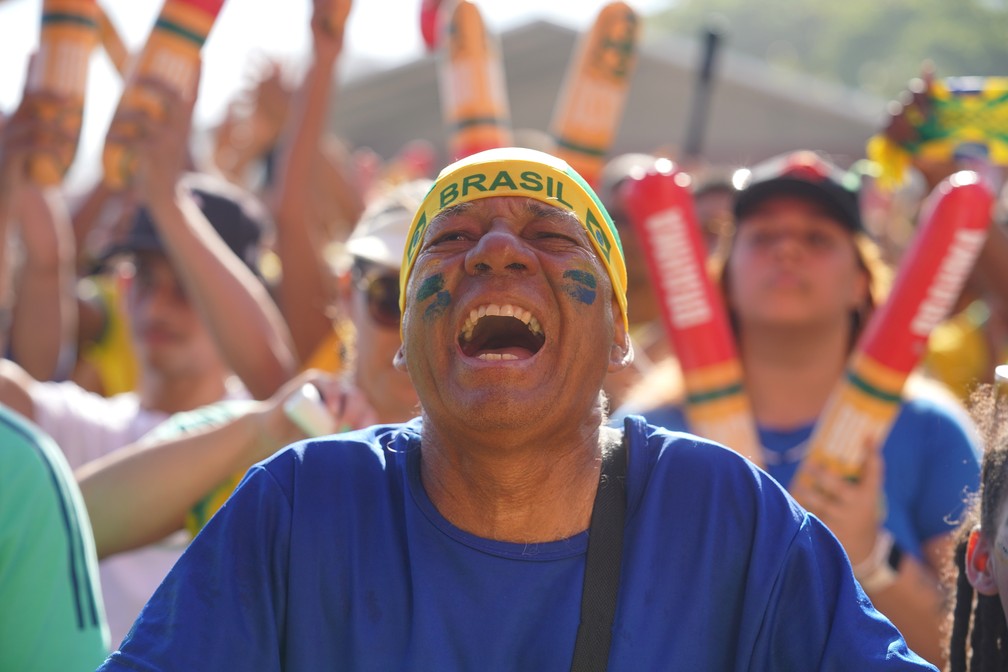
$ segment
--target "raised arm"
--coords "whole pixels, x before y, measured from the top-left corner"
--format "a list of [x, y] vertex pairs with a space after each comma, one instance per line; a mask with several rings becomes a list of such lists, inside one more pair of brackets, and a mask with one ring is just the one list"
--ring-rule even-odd
[[109, 244], [110, 240], [121, 233], [118, 229], [123, 227], [128, 218], [124, 216], [116, 216], [114, 224], [109, 216], [109, 210], [113, 208], [119, 213], [132, 212], [135, 208], [135, 197], [132, 191], [114, 191], [100, 178], [79, 200], [71, 214], [74, 246], [76, 253], [76, 267], [79, 274], [84, 275], [92, 270], [99, 256]]
[[236, 417], [214, 424], [192, 434], [168, 440], [143, 440], [82, 466], [76, 473], [92, 522], [99, 558], [151, 543], [183, 527], [186, 515], [196, 503], [234, 475], [244, 473], [251, 465], [305, 435], [287, 418], [283, 406], [305, 383], [312, 383], [321, 390], [335, 423], [347, 427], [361, 427], [375, 422], [374, 414], [361, 392], [322, 372], [308, 370], [289, 382], [267, 401], [254, 403]]
[[297, 353], [303, 363], [333, 327], [325, 311], [330, 303], [329, 281], [324, 271], [325, 266], [321, 254], [325, 242], [314, 225], [313, 212], [310, 206], [313, 172], [320, 159], [318, 148], [322, 135], [334, 80], [335, 64], [342, 48], [342, 25], [334, 34], [325, 18], [329, 15], [329, 3], [324, 0], [316, 0], [312, 20], [313, 50], [312, 61], [294, 98], [281, 143], [282, 151], [274, 209], [277, 223], [276, 249], [284, 272], [279, 289], [279, 301], [295, 342]]
[[[0, 348], [6, 350], [9, 345], [9, 323], [12, 309], [13, 290], [8, 245], [10, 228], [18, 212], [19, 200], [23, 191], [27, 188], [27, 157], [30, 149], [57, 144], [63, 140], [59, 129], [47, 124], [37, 108], [41, 105], [58, 101], [48, 94], [31, 94], [25, 93], [16, 111], [0, 125], [0, 312], [3, 316], [3, 323], [0, 327]], [[34, 379], [24, 369], [4, 358], [0, 363], [0, 402], [29, 418], [33, 418], [33, 405], [27, 391]]]
[[9, 328], [11, 316], [13, 293], [11, 284], [12, 278], [9, 260], [8, 239], [15, 211], [15, 205], [21, 185], [25, 179], [26, 164], [23, 148], [25, 143], [19, 130], [19, 122], [29, 114], [23, 104], [9, 119], [0, 118], [0, 351], [6, 351], [9, 343]]
[[[215, 130], [212, 160], [217, 169], [234, 182], [243, 184], [247, 176], [248, 169], [268, 155], [274, 148], [288, 112], [291, 94], [283, 79], [282, 69], [279, 63], [271, 61], [266, 64], [253, 87], [239, 92], [226, 111], [224, 118]], [[247, 112], [242, 112], [242, 108], [252, 108]]]
[[17, 219], [25, 257], [16, 282], [16, 292], [12, 315], [10, 352], [14, 360], [37, 380], [50, 380], [68, 373], [75, 354], [77, 327], [77, 312], [73, 237], [66, 205], [56, 189], [43, 189], [27, 184], [20, 194]]
[[[42, 108], [63, 105], [62, 99], [51, 94], [31, 92], [26, 89], [18, 108], [6, 122], [0, 122], [0, 261], [3, 265], [0, 293], [3, 297], [5, 321], [3, 327], [4, 349], [35, 378], [49, 381], [57, 372], [61, 354], [70, 358], [75, 340], [76, 320], [72, 234], [65, 206], [57, 190], [37, 187], [28, 177], [28, 157], [48, 151], [65, 154], [74, 140], [43, 112]], [[7, 244], [16, 224], [23, 253], [21, 263], [14, 268]]]
[[157, 227], [165, 248], [187, 292], [215, 339], [225, 360], [257, 399], [267, 398], [295, 374], [296, 366], [289, 332], [280, 313], [265, 287], [252, 272], [227, 246], [201, 211], [191, 194], [178, 182], [185, 162], [194, 100], [184, 100], [171, 88], [152, 78], [142, 82], [164, 102], [165, 113], [159, 122], [139, 112], [133, 120], [142, 128], [139, 151], [138, 190]]
[[130, 445], [84, 465], [76, 473], [92, 523], [99, 558], [150, 544], [183, 527], [187, 512], [198, 500], [235, 473], [242, 470], [298, 436], [281, 433], [274, 434], [266, 426], [265, 402], [251, 402], [248, 411], [221, 425], [211, 424], [194, 433], [165, 441], [148, 440]]

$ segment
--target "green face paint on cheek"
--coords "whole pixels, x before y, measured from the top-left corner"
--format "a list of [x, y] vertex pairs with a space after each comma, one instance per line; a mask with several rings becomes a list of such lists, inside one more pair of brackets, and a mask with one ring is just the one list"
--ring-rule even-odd
[[425, 279], [422, 283], [416, 294], [416, 301], [423, 302], [443, 289], [444, 285], [444, 278], [442, 274], [438, 273]]
[[569, 270], [564, 272], [562, 277], [570, 281], [563, 284], [562, 287], [567, 294], [581, 303], [588, 305], [593, 304], [596, 298], [597, 279], [594, 275], [588, 272], [579, 270]]
[[418, 303], [425, 302], [433, 296], [435, 299], [424, 311], [424, 320], [429, 322], [443, 314], [451, 302], [451, 296], [449, 292], [443, 289], [444, 285], [444, 278], [442, 274], [438, 273], [427, 278], [422, 282], [416, 294], [416, 299]]

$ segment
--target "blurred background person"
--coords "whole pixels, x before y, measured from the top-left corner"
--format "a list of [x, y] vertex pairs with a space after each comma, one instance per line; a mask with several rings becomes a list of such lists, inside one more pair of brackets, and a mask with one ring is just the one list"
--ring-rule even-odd
[[372, 203], [346, 244], [345, 257], [338, 261], [340, 313], [346, 315], [354, 330], [343, 343], [351, 350], [342, 357], [348, 365], [335, 376], [315, 369], [302, 373], [264, 402], [229, 401], [178, 414], [142, 440], [81, 467], [76, 473], [93, 523], [100, 558], [133, 549], [184, 528], [196, 534], [223, 503], [251, 465], [293, 441], [313, 434], [311, 428], [300, 425], [284, 409], [305, 383], [317, 386], [331, 421], [330, 431], [343, 431], [409, 420], [417, 414], [417, 395], [407, 374], [393, 367], [393, 358], [400, 345], [398, 269], [412, 217], [429, 187], [427, 180], [400, 184]]
[[[109, 638], [89, 518], [69, 466], [53, 439], [16, 412], [0, 402], [0, 594], [0, 669], [91, 670], [107, 654]], [[73, 303], [62, 298], [72, 287], [72, 244], [68, 217], [58, 189], [37, 187], [29, 178], [29, 156], [61, 160], [74, 140], [45, 110], [66, 102], [59, 95], [29, 91], [27, 86], [15, 111], [8, 117], [0, 116], [0, 323], [0, 349], [23, 364], [23, 370], [45, 379], [59, 375], [66, 353], [64, 346], [75, 326]]]
[[[118, 243], [117, 250], [128, 253], [133, 271], [126, 294], [131, 337], [139, 362], [138, 390], [108, 398], [90, 393], [70, 382], [40, 382], [10, 359], [0, 360], [0, 401], [38, 425], [56, 441], [73, 469], [136, 440], [174, 413], [232, 397], [268, 396], [293, 374], [293, 362], [283, 324], [267, 293], [246, 263], [255, 264], [263, 224], [242, 207], [231, 186], [191, 177], [179, 184], [187, 146], [193, 102], [171, 97], [170, 89], [151, 81], [147, 84], [167, 103], [163, 120], [138, 119], [145, 129], [138, 187], [143, 201], [126, 238]], [[101, 564], [102, 584], [112, 638], [117, 642], [180, 552], [179, 543], [172, 541]], [[0, 152], [6, 158], [4, 189], [11, 190], [24, 183], [25, 153], [11, 154], [9, 142]], [[32, 115], [14, 113], [4, 139], [19, 137], [18, 126], [32, 123]], [[42, 331], [48, 324], [28, 321], [22, 327]], [[21, 109], [31, 109], [33, 97], [26, 94]]]
[[962, 519], [953, 558], [951, 577], [955, 585], [954, 605], [950, 619], [949, 654], [949, 672], [960, 672], [1007, 669], [1008, 665], [1008, 628], [1005, 605], [1008, 600], [1008, 482], [1008, 421], [1003, 393], [989, 385], [975, 389], [971, 399], [971, 412], [976, 419], [985, 440], [979, 491], [971, 497], [969, 507]]
[[[962, 513], [963, 494], [977, 486], [980, 453], [971, 424], [954, 397], [938, 385], [913, 377], [905, 388], [902, 408], [879, 451], [871, 451], [862, 480], [854, 483], [824, 472], [816, 472], [812, 487], [801, 487], [791, 479], [805, 456], [815, 423], [844, 372], [847, 359], [874, 308], [884, 299], [886, 269], [862, 227], [856, 190], [839, 167], [813, 152], [797, 152], [773, 158], [752, 168], [750, 179], [734, 200], [735, 230], [719, 279], [736, 337], [748, 395], [762, 447], [761, 457], [766, 469], [839, 537], [872, 603], [896, 624], [914, 650], [935, 663], [942, 662], [941, 629], [945, 619], [945, 602], [938, 577], [954, 541], [953, 521]], [[641, 411], [651, 423], [674, 429], [687, 429], [680, 402], [657, 402], [653, 393], [649, 407], [625, 408], [618, 415]], [[885, 574], [885, 581], [869, 581], [869, 576]], [[649, 386], [642, 381], [642, 399]]]
[[[975, 386], [994, 383], [993, 370], [1008, 359], [1008, 189], [1005, 184], [1004, 167], [993, 163], [996, 152], [984, 144], [983, 132], [998, 123], [990, 118], [998, 112], [973, 103], [968, 114], [937, 113], [938, 96], [946, 106], [955, 101], [955, 95], [936, 92], [940, 84], [930, 63], [924, 63], [920, 77], [911, 80], [904, 91], [888, 106], [885, 126], [869, 145], [869, 150], [883, 142], [900, 148], [917, 147], [916, 151], [897, 150], [905, 153], [906, 164], [898, 182], [891, 184], [896, 176], [883, 174], [870, 181], [872, 200], [883, 202], [874, 218], [872, 232], [886, 247], [891, 263], [898, 264], [904, 250], [914, 233], [913, 227], [923, 200], [941, 181], [960, 170], [975, 170], [996, 195], [1000, 193], [985, 244], [949, 316], [931, 332], [922, 370], [947, 386], [965, 403]], [[945, 135], [940, 151], [921, 134], [926, 129], [927, 133]], [[978, 78], [964, 88], [985, 86], [985, 80]], [[997, 93], [986, 95], [987, 100], [997, 100]], [[884, 153], [878, 159], [885, 168]]]
[[69, 672], [93, 670], [108, 654], [108, 637], [91, 528], [78, 486], [64, 457], [52, 439], [14, 412], [0, 405], [0, 594], [4, 595], [0, 611], [0, 668], [7, 670], [37, 670], [41, 672]]

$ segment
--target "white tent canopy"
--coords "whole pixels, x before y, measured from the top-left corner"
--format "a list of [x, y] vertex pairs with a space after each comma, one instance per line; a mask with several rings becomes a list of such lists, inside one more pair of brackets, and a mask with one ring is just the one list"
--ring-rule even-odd
[[[796, 73], [773, 68], [752, 58], [725, 50], [718, 59], [703, 146], [704, 158], [717, 165], [745, 165], [791, 149], [816, 149], [829, 153], [842, 165], [862, 157], [866, 140], [881, 124], [885, 100]], [[442, 153], [446, 145], [438, 98], [436, 56], [427, 55], [409, 64], [352, 78], [341, 87], [332, 110], [331, 128], [354, 147], [367, 146], [387, 158], [412, 139], [427, 139]], [[660, 147], [674, 150], [684, 142], [700, 49], [696, 40], [664, 37], [642, 45], [613, 153], [654, 150]], [[569, 28], [539, 20], [501, 34], [513, 128], [546, 132], [558, 92], [579, 35]]]

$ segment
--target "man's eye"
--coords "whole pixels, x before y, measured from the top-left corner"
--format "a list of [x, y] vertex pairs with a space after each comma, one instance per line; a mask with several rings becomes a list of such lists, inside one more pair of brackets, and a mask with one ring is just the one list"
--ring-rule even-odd
[[442, 234], [436, 237], [431, 243], [431, 245], [436, 245], [441, 243], [467, 240], [468, 236], [464, 232], [458, 231], [450, 231]]
[[545, 225], [532, 227], [528, 231], [529, 239], [546, 240], [569, 243], [575, 245], [581, 245], [589, 243], [587, 238], [582, 235], [582, 230], [573, 228], [567, 220], [563, 220], [560, 222], [550, 222]]
[[577, 242], [574, 238], [567, 234], [551, 231], [543, 231], [536, 234], [536, 238], [541, 239], [553, 239], [573, 242]]

